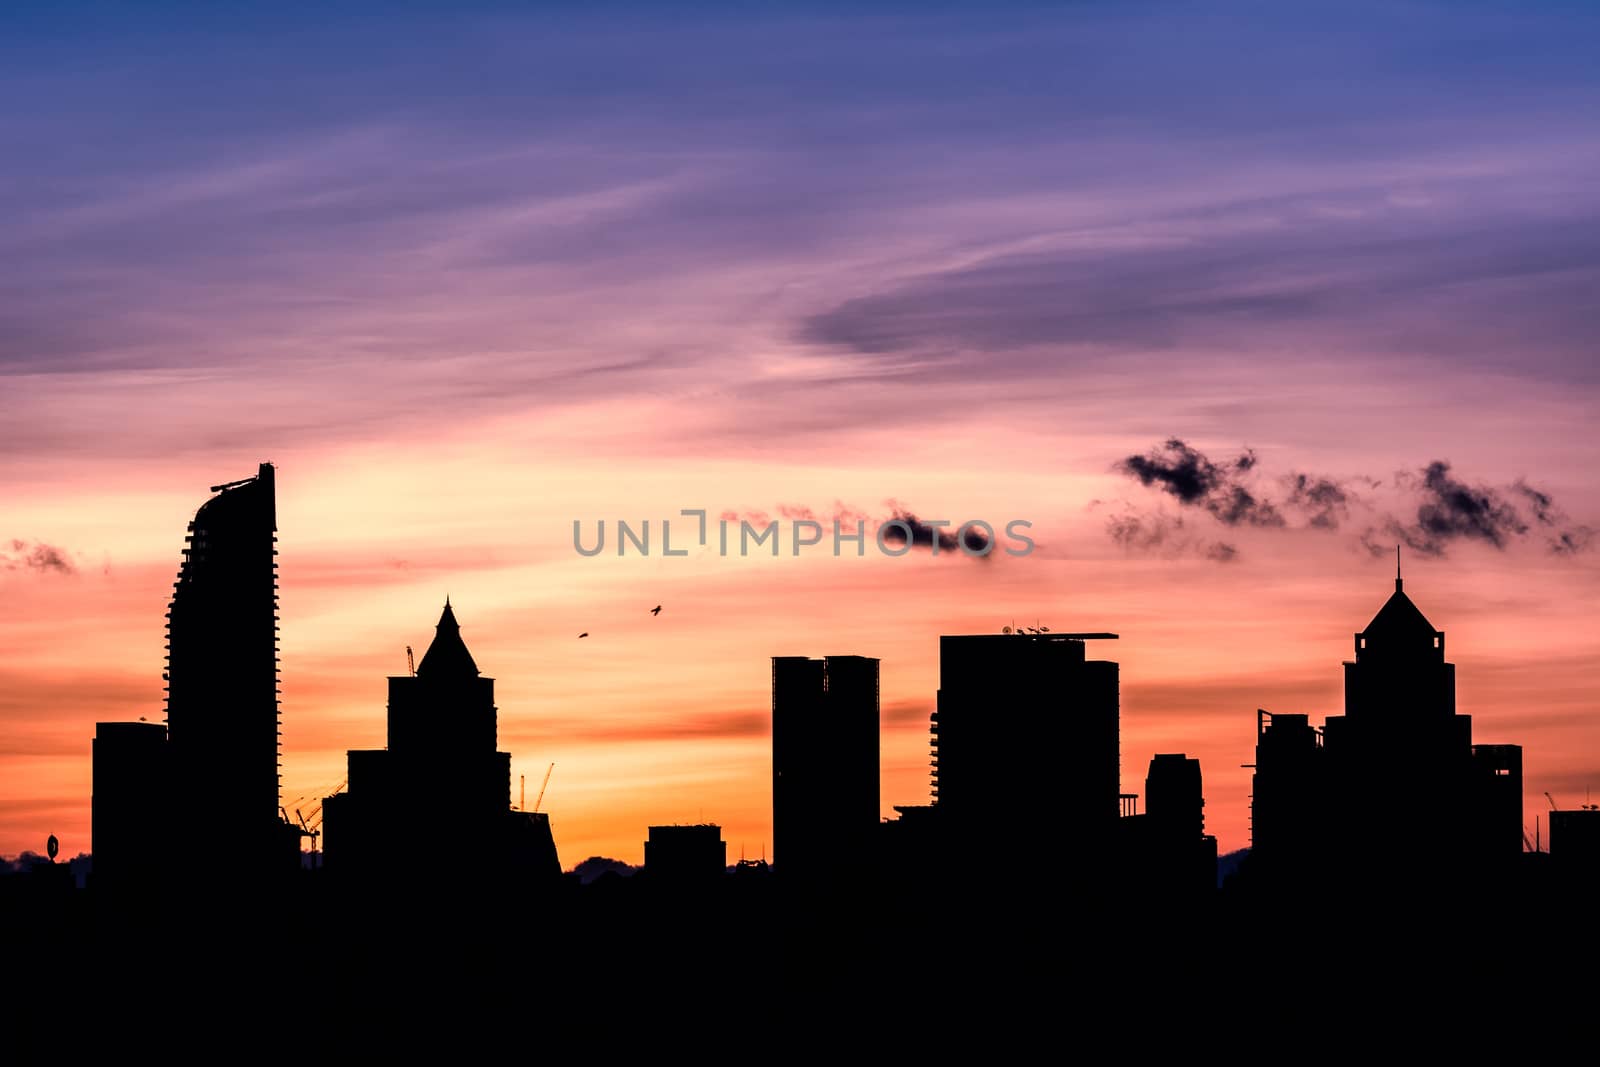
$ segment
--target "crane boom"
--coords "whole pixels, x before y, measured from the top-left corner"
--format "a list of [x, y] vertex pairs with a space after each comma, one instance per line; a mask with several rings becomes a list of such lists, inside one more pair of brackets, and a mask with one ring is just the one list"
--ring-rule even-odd
[[555, 764], [551, 762], [542, 783], [532, 812], [537, 813], [541, 805], [543, 796]]

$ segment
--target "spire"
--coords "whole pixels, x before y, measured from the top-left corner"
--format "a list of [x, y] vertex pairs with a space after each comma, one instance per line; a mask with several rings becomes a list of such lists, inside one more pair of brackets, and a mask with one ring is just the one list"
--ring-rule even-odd
[[460, 634], [460, 627], [447, 597], [439, 622], [436, 627], [436, 635], [417, 667], [418, 677], [475, 677], [480, 673]]
[[1399, 571], [1399, 551], [1397, 547], [1397, 573], [1395, 590], [1358, 637], [1365, 639], [1365, 644], [1358, 643], [1358, 649], [1382, 649], [1386, 652], [1404, 648], [1417, 649], [1439, 649], [1443, 647], [1436, 639], [1442, 636], [1403, 590]]
[[1396, 549], [1396, 571], [1395, 588], [1396, 592], [1403, 592], [1403, 583], [1401, 575], [1401, 547], [1397, 542]]

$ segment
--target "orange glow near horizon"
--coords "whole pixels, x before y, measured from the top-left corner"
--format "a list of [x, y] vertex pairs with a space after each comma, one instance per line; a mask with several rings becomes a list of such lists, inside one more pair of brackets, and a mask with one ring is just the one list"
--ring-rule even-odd
[[[386, 681], [427, 645], [447, 593], [482, 672], [497, 679], [500, 744], [532, 786], [556, 762], [545, 802], [563, 866], [597, 854], [638, 863], [649, 823], [720, 822], [731, 856], [771, 846], [769, 658], [853, 653], [881, 660], [883, 812], [925, 800], [940, 634], [995, 632], [1012, 622], [1121, 635], [1090, 651], [1122, 664], [1121, 788], [1140, 794], [1151, 755], [1180, 751], [1201, 760], [1208, 826], [1224, 852], [1246, 846], [1256, 708], [1322, 717], [1342, 710], [1341, 661], [1391, 590], [1394, 542], [1407, 541], [1407, 591], [1448, 643], [1476, 740], [1524, 745], [1527, 820], [1600, 790], [1600, 436], [1595, 19], [1558, 5], [1386, 5], [1378, 12], [1285, 5], [939, 5], [940, 11], [743, 4], [734, 12], [575, 5], [391, 5], [384, 18], [292, 4], [212, 16], [44, 5], [0, 31], [0, 93], [27, 102], [0, 128], [0, 853], [90, 850], [91, 742], [96, 721], [162, 718], [163, 621], [188, 522], [214, 485], [278, 466], [284, 799], [291, 810], [344, 778], [346, 750], [384, 743]], [[850, 557], [578, 556], [571, 524], [662, 522], [692, 508], [736, 513], [1030, 522], [1038, 550], [1023, 558]], [[1187, 455], [1210, 464], [1144, 478], [1128, 459]], [[1391, 787], [1397, 835], [1436, 799]]]
[[[1226, 851], [1246, 845], [1255, 709], [1337, 713], [1350, 640], [1388, 595], [1392, 574], [1384, 563], [1312, 533], [1260, 539], [1238, 563], [1128, 557], [1104, 542], [1093, 498], [1121, 491], [1102, 460], [1058, 476], [1085, 498], [1035, 512], [1030, 476], [1002, 488], [977, 469], [895, 473], [898, 494], [927, 516], [1032, 520], [1039, 550], [1025, 558], [832, 556], [828, 543], [799, 557], [723, 557], [696, 549], [688, 558], [580, 557], [571, 549], [571, 521], [651, 520], [659, 554], [659, 521], [688, 506], [751, 511], [848, 501], [874, 513], [882, 472], [839, 464], [813, 469], [713, 461], [686, 477], [671, 457], [637, 457], [640, 474], [608, 490], [608, 466], [567, 453], [548, 468], [521, 468], [515, 442], [500, 455], [466, 435], [425, 453], [406, 448], [279, 460], [284, 801], [304, 808], [343, 779], [345, 749], [383, 746], [386, 675], [404, 673], [406, 644], [423, 653], [447, 593], [482, 671], [497, 680], [501, 745], [532, 794], [551, 761], [557, 765], [544, 801], [565, 867], [596, 854], [639, 863], [647, 824], [717, 821], [733, 855], [770, 850], [769, 657], [862, 653], [882, 660], [882, 808], [928, 801], [927, 722], [937, 687], [939, 634], [995, 631], [1011, 621], [1121, 634], [1089, 652], [1122, 663], [1122, 789], [1142, 794], [1145, 765], [1155, 752], [1182, 751], [1203, 761], [1209, 827]], [[53, 832], [69, 854], [89, 850], [89, 743], [95, 721], [161, 717], [162, 620], [185, 524], [212, 481], [254, 470], [243, 452], [190, 473], [188, 461], [162, 468], [143, 494], [120, 474], [30, 502], [23, 527], [77, 548], [75, 573], [6, 573], [0, 706], [8, 727], [0, 761], [0, 852], [38, 851]], [[1530, 827], [1547, 791], [1576, 804], [1595, 773], [1600, 733], [1588, 704], [1598, 676], [1585, 614], [1595, 571], [1529, 555], [1464, 549], [1459, 560], [1410, 560], [1408, 591], [1450, 641], [1461, 712], [1473, 714], [1475, 740], [1524, 744]], [[1396, 782], [1397, 820], [1415, 802]]]

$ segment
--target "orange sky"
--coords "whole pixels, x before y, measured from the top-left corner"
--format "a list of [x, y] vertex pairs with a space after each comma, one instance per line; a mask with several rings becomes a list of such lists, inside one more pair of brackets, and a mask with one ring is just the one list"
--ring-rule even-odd
[[[8, 519], [48, 543], [72, 546], [76, 574], [24, 568], [0, 574], [4, 586], [0, 852], [37, 848], [54, 832], [69, 852], [89, 849], [90, 740], [95, 720], [160, 716], [162, 621], [185, 524], [211, 482], [250, 473], [257, 458], [279, 462], [285, 800], [320, 793], [342, 779], [345, 748], [382, 746], [386, 675], [405, 671], [404, 646], [425, 647], [447, 592], [482, 670], [497, 679], [501, 744], [535, 792], [549, 762], [557, 763], [546, 798], [564, 864], [598, 853], [638, 863], [649, 822], [719, 821], [732, 852], [770, 842], [769, 656], [863, 654], [882, 659], [882, 808], [927, 799], [927, 717], [937, 685], [937, 635], [995, 630], [1010, 620], [1122, 634], [1096, 650], [1123, 664], [1123, 789], [1142, 793], [1145, 764], [1155, 751], [1184, 751], [1203, 760], [1210, 827], [1226, 850], [1245, 845], [1254, 708], [1336, 713], [1350, 639], [1389, 594], [1391, 571], [1338, 534], [1306, 529], [1242, 532], [1235, 562], [1128, 554], [1105, 540], [1101, 500], [1150, 501], [1108, 467], [1141, 441], [1065, 439], [1007, 455], [1007, 480], [994, 479], [991, 458], [936, 439], [895, 462], [868, 433], [837, 435], [807, 466], [751, 455], [687, 459], [670, 440], [671, 418], [657, 410], [663, 445], [629, 455], [577, 446], [560, 420], [497, 418], [436, 435], [423, 447], [392, 440], [324, 451], [222, 448], [214, 459], [102, 460], [49, 467]], [[1412, 559], [1407, 590], [1450, 639], [1462, 712], [1474, 714], [1476, 739], [1526, 745], [1529, 826], [1547, 788], [1569, 804], [1600, 774], [1595, 630], [1586, 623], [1598, 582], [1592, 562], [1464, 544], [1444, 560]], [[972, 561], [958, 556], [749, 558], [579, 557], [571, 547], [571, 520], [661, 519], [686, 506], [752, 511], [805, 505], [825, 514], [837, 499], [882, 516], [882, 485], [925, 517], [1031, 519], [1039, 548], [1031, 557]], [[1290, 448], [1252, 432], [1264, 463]], [[1395, 783], [1397, 818], [1420, 799]], [[616, 425], [644, 425], [638, 410], [616, 413]]]
[[[1150, 755], [1179, 750], [1202, 759], [1210, 825], [1225, 850], [1244, 846], [1255, 710], [1339, 712], [1342, 659], [1392, 587], [1387, 545], [1408, 540], [1407, 591], [1448, 640], [1478, 740], [1524, 744], [1530, 828], [1547, 789], [1568, 806], [1600, 783], [1600, 569], [1597, 167], [1596, 17], [1575, 8], [1418, 4], [1300, 8], [1093, 5], [1007, 10], [656, 12], [409, 10], [374, 19], [328, 10], [35, 12], [0, 31], [0, 94], [24, 103], [0, 130], [0, 850], [89, 850], [90, 744], [95, 720], [161, 716], [162, 625], [187, 523], [212, 485], [279, 464], [285, 800], [333, 787], [348, 750], [382, 743], [386, 678], [426, 643], [448, 592], [478, 664], [498, 681], [501, 743], [532, 787], [557, 763], [545, 802], [565, 865], [598, 853], [638, 862], [649, 822], [717, 820], [733, 854], [770, 842], [768, 658], [846, 653], [882, 659], [884, 807], [924, 800], [938, 636], [1024, 622], [1122, 634], [1102, 650], [1123, 664], [1123, 789], [1139, 793]], [[1025, 558], [581, 558], [571, 548], [571, 522], [849, 507], [883, 519], [893, 501], [924, 518], [1031, 520], [1039, 551]], [[1141, 483], [1127, 457], [1173, 463], [1172, 437], [1208, 458], [1202, 487], [1168, 471]], [[1393, 782], [1397, 833], [1423, 798]], [[1315, 511], [1295, 486], [1335, 490], [1333, 510]]]

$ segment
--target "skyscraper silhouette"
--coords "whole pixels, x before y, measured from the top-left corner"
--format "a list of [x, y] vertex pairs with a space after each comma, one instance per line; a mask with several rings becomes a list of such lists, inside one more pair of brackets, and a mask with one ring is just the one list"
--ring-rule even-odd
[[1116, 638], [1114, 634], [1046, 634], [945, 635], [940, 638], [940, 681], [934, 725], [936, 806], [957, 847], [970, 857], [980, 845], [999, 854], [1031, 852], [1066, 835], [1072, 855], [1088, 855], [1109, 848], [1120, 812], [1119, 671], [1117, 662], [1086, 659], [1086, 640]]
[[[1467, 865], [1510, 862], [1521, 850], [1521, 750], [1515, 745], [1472, 745], [1472, 717], [1455, 713], [1455, 665], [1445, 660], [1445, 633], [1432, 625], [1405, 592], [1398, 574], [1394, 591], [1363, 631], [1354, 635], [1354, 659], [1345, 663], [1345, 714], [1329, 716], [1320, 732], [1312, 730], [1306, 717], [1259, 713], [1253, 817], [1253, 850], [1266, 867], [1284, 875], [1326, 874], [1361, 857], [1368, 867], [1413, 886], [1432, 886]], [[1413, 800], [1426, 817], [1404, 818]]]
[[427, 864], [418, 857], [443, 847], [466, 862], [521, 876], [548, 878], [559, 876], [560, 869], [547, 815], [510, 809], [510, 753], [497, 751], [497, 718], [493, 679], [481, 676], [447, 599], [432, 642], [413, 675], [388, 678], [388, 748], [348, 752], [348, 790], [325, 799], [322, 848], [327, 871], [349, 879], [428, 875]]
[[774, 865], [778, 876], [789, 882], [833, 879], [863, 870], [870, 859], [879, 817], [879, 660], [856, 656], [830, 656], [823, 659], [773, 657], [772, 666]]
[[[172, 810], [147, 811], [161, 797], [182, 798], [181, 841], [184, 848], [204, 852], [203, 869], [222, 884], [250, 885], [265, 877], [298, 870], [300, 831], [280, 817], [280, 744], [278, 687], [276, 521], [273, 466], [262, 463], [256, 476], [217, 486], [189, 524], [186, 548], [167, 616], [167, 727], [136, 724], [99, 723], [96, 750], [97, 815], [94, 848], [108, 852], [111, 878], [154, 844], [144, 819], [173, 822]], [[142, 812], [110, 810], [126, 802]]]

